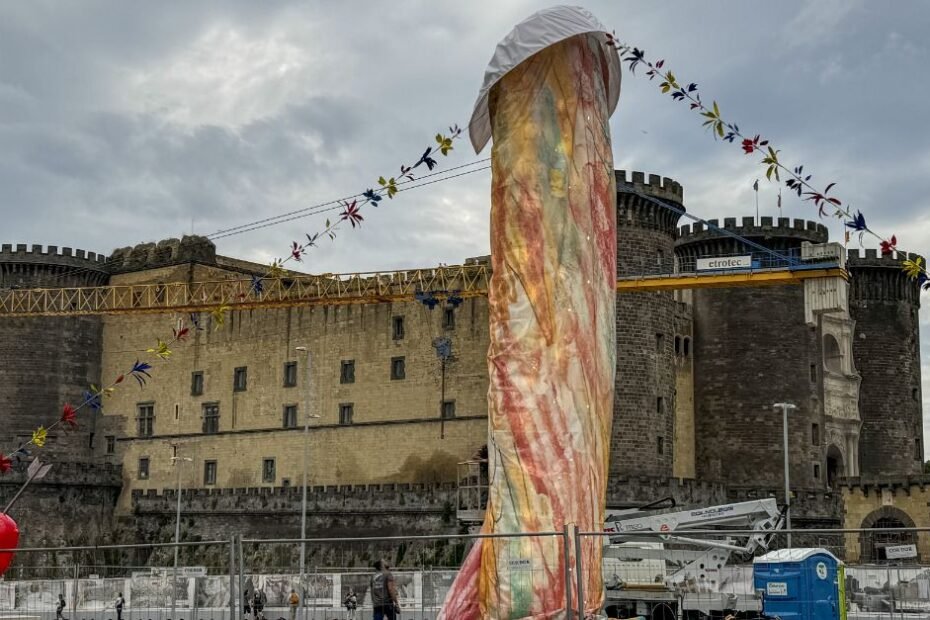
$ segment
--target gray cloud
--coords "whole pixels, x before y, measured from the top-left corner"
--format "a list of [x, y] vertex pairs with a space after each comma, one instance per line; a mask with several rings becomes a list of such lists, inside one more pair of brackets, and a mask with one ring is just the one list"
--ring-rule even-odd
[[[414, 159], [447, 124], [466, 122], [487, 62], [497, 41], [520, 19], [549, 3], [527, 1], [450, 3], [403, 0], [394, 3], [242, 2], [34, 2], [0, 4], [0, 206], [3, 241], [66, 245], [98, 251], [194, 231], [206, 233], [357, 192]], [[597, 1], [586, 5], [624, 39], [667, 61], [681, 80], [693, 81], [744, 129], [773, 139], [786, 161], [803, 164], [822, 183], [837, 181], [837, 191], [877, 229], [897, 234], [903, 246], [926, 253], [930, 247], [930, 150], [927, 120], [930, 8], [916, 0], [900, 0], [893, 5], [837, 0], [780, 3]], [[625, 72], [620, 106], [612, 121], [616, 166], [673, 176], [685, 186], [688, 210], [706, 217], [742, 216], [754, 210], [753, 179], [762, 177], [760, 166], [735, 146], [715, 143], [688, 109], [659, 94], [655, 84]], [[365, 224], [316, 249], [304, 268], [330, 272], [383, 269], [456, 262], [488, 251], [488, 174], [481, 173], [402, 194], [378, 209], [365, 211]], [[264, 261], [286, 253], [289, 242], [323, 225], [320, 216], [218, 241], [222, 253]], [[815, 218], [814, 208], [784, 193], [784, 216]], [[763, 213], [775, 215], [776, 187], [764, 183], [759, 195]], [[449, 167], [477, 159], [463, 141], [441, 166]], [[830, 222], [833, 238], [842, 238], [842, 223]], [[930, 359], [926, 337], [922, 359]]]

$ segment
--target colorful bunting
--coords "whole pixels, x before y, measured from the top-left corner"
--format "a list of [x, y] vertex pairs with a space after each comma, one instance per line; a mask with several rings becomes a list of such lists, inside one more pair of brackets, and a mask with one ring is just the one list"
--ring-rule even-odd
[[[785, 186], [796, 193], [798, 197], [805, 196], [804, 200], [813, 202], [821, 218], [829, 215], [847, 219], [846, 226], [860, 233], [860, 244], [865, 233], [880, 241], [882, 255], [895, 253], [908, 255], [898, 247], [895, 235], [888, 238], [880, 235], [866, 225], [864, 216], [859, 211], [855, 216], [841, 199], [828, 194], [836, 183], [830, 183], [820, 192], [811, 182], [812, 176], [804, 173], [804, 166], [789, 168], [779, 158], [780, 152], [758, 134], [751, 137], [744, 135], [736, 124], [724, 119], [716, 100], [709, 107], [703, 103], [696, 82], [683, 87], [671, 71], [659, 72], [665, 65], [664, 59], [653, 62], [646, 59], [644, 50], [620, 42], [614, 33], [607, 35], [607, 44], [618, 50], [632, 73], [636, 75], [636, 68], [642, 65], [649, 69], [644, 73], [650, 81], [658, 77], [663, 78], [658, 87], [663, 94], [670, 94], [675, 101], [688, 101], [690, 110], [697, 110], [703, 119], [703, 125], [712, 131], [713, 136], [733, 144], [737, 138], [744, 154], [751, 155], [758, 153], [762, 155], [760, 163], [766, 167], [766, 179], [781, 182], [782, 173], [786, 177], [784, 181]], [[930, 279], [925, 266], [920, 259], [916, 261], [904, 260], [901, 266], [907, 274], [925, 288]]]

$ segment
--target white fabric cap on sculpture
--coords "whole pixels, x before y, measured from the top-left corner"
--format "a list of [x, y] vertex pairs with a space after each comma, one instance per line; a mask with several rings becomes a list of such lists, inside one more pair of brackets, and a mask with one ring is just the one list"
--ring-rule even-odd
[[[516, 26], [498, 45], [486, 70], [484, 80], [469, 125], [469, 136], [476, 153], [480, 153], [491, 137], [491, 129], [488, 105], [489, 92], [503, 76], [522, 62], [545, 48], [577, 35], [588, 34], [596, 37], [607, 47], [606, 27], [586, 9], [580, 7], [558, 6], [537, 12]], [[615, 110], [620, 94], [620, 59], [616, 50], [612, 48], [607, 57], [609, 66], [608, 87], [608, 103], [609, 115]]]

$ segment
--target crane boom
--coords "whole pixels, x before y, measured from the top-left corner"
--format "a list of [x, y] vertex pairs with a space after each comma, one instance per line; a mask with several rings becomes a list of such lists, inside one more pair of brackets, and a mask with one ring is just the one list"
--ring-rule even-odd
[[[234, 310], [319, 305], [353, 305], [423, 300], [426, 295], [442, 301], [453, 295], [463, 299], [487, 296], [490, 268], [485, 263], [403, 271], [289, 276], [281, 278], [226, 279], [214, 281], [125, 284], [91, 287], [18, 289], [12, 288], [0, 289], [0, 317], [104, 315], [202, 312], [222, 306]], [[767, 269], [726, 273], [679, 273], [624, 277], [617, 280], [617, 293], [720, 287], [797, 285], [811, 279], [828, 278], [849, 279], [846, 270], [834, 264], [811, 269]]]

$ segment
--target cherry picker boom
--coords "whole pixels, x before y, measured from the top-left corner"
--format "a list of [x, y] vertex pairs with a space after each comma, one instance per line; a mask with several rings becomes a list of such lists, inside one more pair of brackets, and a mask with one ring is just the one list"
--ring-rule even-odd
[[[744, 612], [761, 612], [761, 601], [752, 591], [743, 593], [721, 592], [724, 568], [733, 553], [748, 557], [768, 549], [772, 536], [784, 523], [784, 511], [780, 510], [774, 498], [677, 511], [632, 509], [619, 511], [608, 509], [605, 523], [604, 575], [607, 596], [605, 608], [610, 617], [644, 616], [656, 620], [672, 620], [677, 617], [694, 618]], [[715, 530], [714, 536], [689, 536], [689, 531]]]

